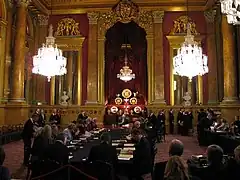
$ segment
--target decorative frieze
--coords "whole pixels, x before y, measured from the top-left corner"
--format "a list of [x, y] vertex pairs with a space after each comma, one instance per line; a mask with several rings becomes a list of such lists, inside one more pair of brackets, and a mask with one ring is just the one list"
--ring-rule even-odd
[[152, 14], [153, 18], [153, 22], [156, 23], [163, 23], [164, 13], [164, 11], [153, 11]]
[[23, 6], [27, 7], [31, 1], [32, 0], [18, 0], [16, 1], [19, 6]]
[[42, 26], [47, 26], [48, 24], [49, 16], [44, 15], [40, 14], [37, 16], [37, 20], [41, 27]]
[[99, 13], [97, 12], [88, 12], [87, 15], [89, 20], [89, 24], [97, 24], [99, 16]]
[[216, 15], [216, 10], [207, 10], [209, 11], [205, 11], [204, 14], [205, 18], [208, 23], [214, 23]]

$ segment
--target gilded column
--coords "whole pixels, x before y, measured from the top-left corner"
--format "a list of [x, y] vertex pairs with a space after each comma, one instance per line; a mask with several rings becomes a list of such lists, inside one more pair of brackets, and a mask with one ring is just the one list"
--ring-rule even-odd
[[13, 2], [10, 0], [8, 2], [9, 4], [8, 8], [9, 7], [7, 16], [7, 20], [8, 24], [7, 25], [6, 40], [6, 44], [5, 49], [6, 53], [5, 60], [5, 64], [4, 81], [4, 98], [7, 99], [10, 92], [9, 79], [9, 72], [11, 64], [11, 59], [12, 59], [11, 55], [12, 35], [12, 15], [13, 17], [12, 10]]
[[98, 90], [98, 60], [97, 62], [98, 56], [98, 41], [97, 43], [98, 26], [97, 21], [98, 23], [98, 18], [99, 14], [95, 12], [90, 12], [86, 15], [88, 15], [89, 23], [88, 45], [88, 67], [87, 86], [87, 99], [86, 104], [95, 104], [99, 103]]
[[[49, 18], [48, 16], [39, 14], [38, 16], [39, 30], [38, 28], [39, 34], [38, 43], [38, 47], [41, 47], [43, 43], [47, 42], [46, 41], [46, 38], [48, 34], [48, 22]], [[36, 90], [35, 99], [40, 101], [42, 102], [46, 102], [45, 95], [45, 87], [46, 77], [38, 75], [33, 76], [35, 77], [37, 84], [36, 82], [35, 92]]]
[[209, 87], [208, 96], [208, 104], [217, 104], [218, 102], [218, 89], [217, 80], [218, 82], [217, 75], [217, 67], [216, 50], [216, 46], [215, 27], [215, 22], [216, 10], [209, 10], [211, 11], [206, 11], [204, 12], [205, 18], [207, 22], [207, 46], [208, 64], [209, 69], [208, 76], [208, 89]]
[[222, 29], [223, 47], [223, 51], [224, 79], [224, 98], [222, 102], [223, 103], [236, 103], [238, 102], [237, 85], [237, 76], [235, 64], [236, 56], [236, 50], [234, 33], [234, 29], [233, 25], [229, 24], [228, 24], [226, 15], [222, 16]]
[[24, 75], [25, 55], [25, 48], [26, 28], [26, 24], [27, 8], [29, 1], [30, 0], [18, 0], [18, 4], [16, 18], [16, 33], [15, 37], [14, 54], [13, 72], [12, 75], [12, 82], [11, 101], [14, 102], [24, 102]]
[[154, 77], [155, 78], [153, 82], [155, 84], [154, 87], [154, 96], [153, 103], [156, 104], [166, 104], [165, 100], [164, 91], [164, 71], [163, 52], [163, 25], [164, 11], [153, 11], [153, 18], [154, 26], [153, 24], [154, 30], [153, 28], [154, 36], [154, 61], [153, 65], [155, 69], [154, 72], [155, 72]]
[[67, 78], [66, 77], [67, 81], [67, 92], [71, 99], [70, 98], [72, 104], [72, 96], [73, 98], [72, 94], [73, 80], [73, 53], [71, 50], [69, 53], [68, 51], [67, 66], [67, 76], [66, 74]]
[[51, 77], [50, 86], [50, 105], [55, 105], [55, 76], [53, 77]]
[[82, 95], [82, 87], [81, 89], [82, 83], [81, 84], [82, 80], [82, 70], [81, 72], [82, 66], [82, 48], [81, 48], [78, 53], [77, 61], [76, 66], [77, 83], [76, 86], [76, 105], [80, 105], [79, 106], [81, 105]]

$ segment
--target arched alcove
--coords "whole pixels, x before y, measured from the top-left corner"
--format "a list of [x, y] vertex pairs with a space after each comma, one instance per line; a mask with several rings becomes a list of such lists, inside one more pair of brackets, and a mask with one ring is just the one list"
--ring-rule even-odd
[[5, 0], [2, 0], [0, 3], [0, 18], [4, 20], [8, 19], [7, 18], [7, 9]]
[[[105, 35], [105, 81], [105, 97], [108, 102], [114, 101], [116, 94], [121, 94], [122, 90], [129, 89], [133, 92], [138, 92], [143, 98], [142, 102], [144, 105], [144, 100], [147, 99], [147, 84], [148, 80], [147, 75], [147, 46], [146, 31], [135, 22], [131, 21], [130, 23], [123, 23], [119, 22], [115, 23], [112, 27], [108, 29]], [[126, 52], [128, 59], [128, 65], [132, 70], [136, 77], [132, 80], [127, 82], [120, 80], [117, 76], [124, 65], [124, 58]], [[131, 48], [125, 49], [121, 48], [122, 44], [130, 44]]]

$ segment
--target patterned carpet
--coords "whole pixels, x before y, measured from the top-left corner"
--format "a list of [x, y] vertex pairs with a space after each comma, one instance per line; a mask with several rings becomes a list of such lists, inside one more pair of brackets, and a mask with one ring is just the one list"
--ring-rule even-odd
[[[166, 142], [158, 144], [158, 152], [156, 156], [156, 162], [159, 162], [164, 161], [168, 159], [168, 144], [171, 140], [176, 138], [177, 139], [181, 140], [184, 144], [185, 147], [184, 152], [183, 158], [186, 160], [192, 156], [190, 155], [204, 154], [206, 149], [207, 148], [201, 147], [199, 147], [197, 141], [195, 137], [188, 137], [176, 135], [167, 135], [166, 138]], [[21, 141], [17, 141], [19, 142], [15, 142], [4, 145], [4, 147], [6, 154], [6, 158], [4, 164], [5, 166], [9, 168], [10, 172], [13, 176], [15, 178], [20, 178], [24, 179], [24, 175], [26, 174], [26, 171], [21, 165], [23, 161], [23, 142]]]

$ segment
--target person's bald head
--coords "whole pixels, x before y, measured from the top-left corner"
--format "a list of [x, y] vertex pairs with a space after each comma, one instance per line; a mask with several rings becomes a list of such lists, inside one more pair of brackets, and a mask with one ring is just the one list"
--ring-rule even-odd
[[169, 146], [169, 156], [176, 156], [174, 155], [178, 156], [182, 156], [184, 150], [184, 146], [182, 142], [180, 140], [176, 139], [175, 139], [173, 140], [172, 140]]
[[135, 129], [136, 128], [140, 128], [140, 124], [141, 125], [139, 121], [135, 121], [134, 124]]

